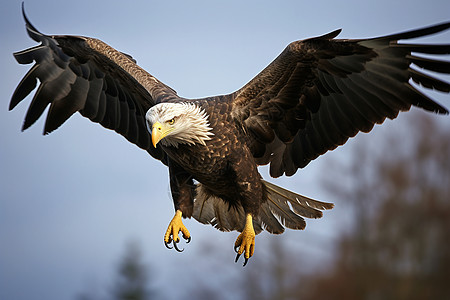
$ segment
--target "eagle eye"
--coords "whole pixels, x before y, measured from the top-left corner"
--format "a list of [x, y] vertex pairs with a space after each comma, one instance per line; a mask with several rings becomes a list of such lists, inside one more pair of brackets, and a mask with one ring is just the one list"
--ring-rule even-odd
[[175, 118], [173, 118], [169, 120], [166, 122], [170, 125], [173, 125], [175, 122]]

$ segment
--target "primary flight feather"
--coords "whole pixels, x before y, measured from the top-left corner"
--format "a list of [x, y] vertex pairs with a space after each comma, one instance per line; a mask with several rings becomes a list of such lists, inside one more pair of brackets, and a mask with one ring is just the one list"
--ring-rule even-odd
[[332, 208], [333, 204], [307, 198], [263, 180], [257, 169], [259, 165], [270, 164], [270, 176], [292, 175], [322, 154], [341, 145], [361, 131], [368, 132], [377, 124], [415, 106], [440, 114], [448, 113], [447, 109], [420, 92], [410, 81], [426, 88], [449, 93], [450, 85], [422, 71], [450, 74], [450, 62], [437, 60], [420, 54], [444, 55], [450, 53], [450, 45], [433, 45], [398, 43], [398, 41], [420, 37], [448, 30], [450, 23], [442, 24], [398, 34], [369, 39], [351, 40], [335, 39], [340, 30], [318, 37], [292, 43], [265, 69], [242, 88], [231, 94], [201, 99], [186, 99], [178, 96], [175, 91], [138, 66], [131, 57], [116, 50], [98, 39], [79, 36], [44, 35], [33, 26], [24, 14], [27, 32], [40, 45], [13, 54], [20, 64], [35, 63], [16, 88], [10, 103], [11, 110], [38, 86], [25, 117], [23, 131], [31, 126], [49, 105], [44, 131], [45, 135], [56, 129], [76, 112], [120, 134], [169, 167], [171, 190], [175, 212], [164, 237], [165, 246], [178, 248], [179, 233], [190, 242], [191, 236], [181, 219], [191, 217], [224, 231], [236, 230], [240, 232], [235, 244], [237, 259], [244, 253], [246, 263], [253, 254], [255, 235], [264, 230], [278, 234], [283, 232], [285, 228], [302, 229], [306, 226], [304, 218], [320, 218], [323, 210]]

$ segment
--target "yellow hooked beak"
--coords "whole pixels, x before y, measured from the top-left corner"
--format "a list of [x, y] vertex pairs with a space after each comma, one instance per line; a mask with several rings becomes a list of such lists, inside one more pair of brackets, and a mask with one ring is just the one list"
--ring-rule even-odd
[[174, 130], [174, 128], [165, 124], [164, 125], [159, 122], [157, 122], [153, 124], [152, 129], [152, 142], [154, 147], [156, 148], [156, 146], [160, 140], [161, 140]]
[[158, 142], [167, 135], [167, 131], [163, 130], [163, 127], [161, 123], [159, 122], [157, 122], [153, 124], [152, 129], [152, 135], [151, 133], [152, 139], [152, 143], [155, 148]]

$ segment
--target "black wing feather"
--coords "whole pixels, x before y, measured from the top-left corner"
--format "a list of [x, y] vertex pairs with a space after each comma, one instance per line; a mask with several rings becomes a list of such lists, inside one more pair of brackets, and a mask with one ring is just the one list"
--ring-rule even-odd
[[270, 174], [275, 177], [285, 174], [292, 175], [299, 168], [305, 167], [310, 161], [344, 143], [360, 131], [369, 132], [375, 124], [380, 124], [387, 118], [393, 119], [402, 111], [406, 111], [413, 105], [432, 112], [448, 114], [447, 109], [434, 101], [411, 85], [410, 80], [426, 88], [448, 93], [450, 92], [450, 84], [423, 72], [424, 70], [450, 74], [450, 62], [420, 56], [420, 54], [444, 55], [450, 53], [450, 45], [399, 44], [398, 40], [416, 38], [450, 29], [450, 22], [430, 27], [377, 38], [354, 40], [334, 40], [339, 30], [320, 37], [291, 43], [271, 64], [234, 95], [233, 109], [232, 114], [249, 135], [251, 147], [258, 164], [270, 164]]
[[56, 129], [75, 113], [79, 112], [85, 117], [123, 135], [126, 139], [149, 152], [153, 157], [166, 162], [165, 153], [159, 148], [154, 148], [151, 143], [151, 136], [147, 129], [145, 121], [145, 114], [148, 109], [158, 102], [177, 97], [174, 91], [137, 66], [135, 61], [130, 56], [115, 50], [99, 40], [84, 37], [70, 36], [48, 36], [41, 33], [31, 24], [23, 11], [27, 32], [31, 38], [42, 44], [13, 54], [17, 61], [22, 64], [36, 63], [19, 83], [11, 99], [10, 110], [15, 107], [40, 84], [27, 111], [22, 130], [28, 129], [43, 114], [46, 108], [50, 106], [45, 124], [44, 135]]

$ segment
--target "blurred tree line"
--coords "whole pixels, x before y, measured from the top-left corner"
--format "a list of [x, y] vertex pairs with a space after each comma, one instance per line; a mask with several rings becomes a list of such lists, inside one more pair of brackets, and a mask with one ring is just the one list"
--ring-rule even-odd
[[[429, 115], [414, 113], [409, 116], [408, 126], [400, 126], [383, 137], [383, 142], [369, 137], [366, 143], [358, 143], [347, 162], [335, 162], [330, 166], [331, 178], [324, 186], [344, 201], [336, 204], [348, 206], [353, 214], [353, 227], [337, 239], [333, 264], [314, 272], [301, 273], [290, 258], [295, 254], [285, 247], [279, 237], [269, 245], [275, 259], [261, 260], [254, 259], [252, 269], [241, 276], [245, 276], [245, 284], [234, 288], [240, 288], [241, 299], [347, 299], [450, 299], [450, 130], [438, 126]], [[114, 290], [112, 299], [158, 299], [157, 294], [147, 288], [145, 265], [140, 265], [137, 253], [126, 255], [119, 269], [120, 278]], [[227, 282], [223, 283], [224, 288], [220, 291], [211, 290], [206, 279], [192, 285], [191, 295], [195, 295], [195, 299], [226, 299]]]
[[[317, 274], [309, 278], [309, 287], [302, 299], [450, 299], [450, 185], [450, 130], [438, 126], [429, 115], [414, 114], [409, 119], [410, 128], [399, 128], [388, 136], [386, 142], [380, 145], [377, 141], [357, 148], [348, 169], [353, 178], [353, 189], [342, 190], [337, 181], [330, 185], [331, 189], [352, 204], [355, 223], [351, 232], [340, 239], [335, 264], [326, 274]], [[371, 156], [375, 153], [366, 148], [371, 146], [381, 147], [375, 157]]]

